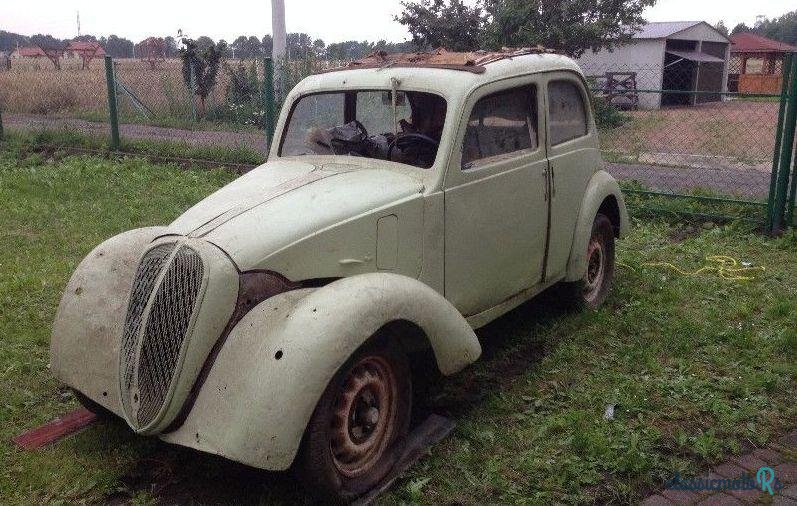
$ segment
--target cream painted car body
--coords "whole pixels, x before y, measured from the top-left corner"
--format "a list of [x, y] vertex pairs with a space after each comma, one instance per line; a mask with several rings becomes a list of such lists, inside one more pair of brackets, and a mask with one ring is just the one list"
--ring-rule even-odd
[[[280, 157], [279, 142], [273, 144], [268, 162], [203, 200], [168, 226], [128, 231], [101, 244], [82, 261], [66, 288], [54, 325], [51, 349], [52, 370], [60, 380], [129, 422], [134, 431], [266, 469], [279, 470], [290, 467], [313, 409], [336, 370], [373, 334], [390, 328], [411, 347], [430, 346], [442, 374], [453, 374], [477, 359], [482, 351], [473, 331], [557, 282], [579, 280], [586, 270], [586, 250], [592, 224], [599, 209], [611, 216], [618, 237], [625, 233], [628, 221], [619, 186], [602, 168], [595, 125], [590, 113], [587, 135], [553, 147], [547, 142], [545, 113], [539, 113], [539, 148], [468, 170], [460, 169], [465, 125], [474, 104], [481, 97], [510, 87], [533, 84], [541, 91], [551, 79], [575, 82], [588, 105], [583, 76], [571, 59], [552, 55], [530, 55], [490, 63], [483, 74], [428, 68], [394, 68], [335, 72], [306, 78], [289, 94], [276, 131], [284, 131], [292, 103], [305, 94], [346, 89], [386, 90], [397, 80], [401, 90], [434, 92], [446, 98], [448, 111], [436, 162], [429, 170], [373, 159], [338, 156]], [[275, 286], [269, 296], [248, 300], [247, 283], [268, 278]], [[164, 377], [141, 378], [141, 363], [149, 360]], [[538, 92], [538, 111], [547, 111], [547, 93]], [[168, 336], [154, 343], [146, 340], [149, 334]], [[169, 289], [182, 290], [171, 300]]]

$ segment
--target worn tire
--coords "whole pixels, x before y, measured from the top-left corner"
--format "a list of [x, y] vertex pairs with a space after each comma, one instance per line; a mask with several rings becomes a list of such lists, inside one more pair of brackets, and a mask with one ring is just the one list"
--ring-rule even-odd
[[[399, 456], [399, 451], [409, 429], [412, 399], [411, 375], [406, 356], [395, 344], [384, 339], [376, 338], [359, 350], [341, 367], [325, 390], [317, 405], [306, 430], [296, 464], [296, 470], [300, 479], [317, 498], [330, 502], [349, 502], [369, 491], [381, 481], [392, 468]], [[373, 407], [379, 407], [375, 415]], [[356, 456], [362, 450], [364, 455]]]
[[610, 219], [606, 216], [599, 213], [594, 220], [591, 232], [591, 236], [587, 246], [587, 269], [583, 278], [578, 281], [570, 283], [565, 283], [563, 287], [568, 298], [580, 309], [594, 310], [599, 308], [605, 301], [610, 291], [614, 276], [615, 268], [615, 241], [614, 228]]
[[86, 409], [101, 418], [110, 418], [114, 416], [112, 412], [102, 406], [89, 398], [77, 390], [76, 389], [72, 389], [73, 394], [80, 404]]

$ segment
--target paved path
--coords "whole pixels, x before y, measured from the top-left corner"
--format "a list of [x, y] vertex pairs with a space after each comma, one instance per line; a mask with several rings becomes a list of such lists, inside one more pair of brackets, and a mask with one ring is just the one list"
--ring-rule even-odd
[[733, 480], [748, 474], [754, 482], [757, 471], [762, 467], [769, 467], [774, 470], [775, 476], [784, 486], [772, 496], [759, 488], [751, 490], [696, 491], [674, 490], [665, 490], [644, 500], [641, 506], [697, 505], [701, 506], [724, 505], [739, 505], [753, 503], [762, 503], [776, 505], [788, 505], [797, 506], [797, 430], [765, 447], [734, 458], [714, 468], [697, 479], [710, 480]]
[[[123, 139], [154, 140], [185, 142], [194, 146], [210, 145], [233, 147], [244, 146], [262, 153], [266, 154], [266, 145], [265, 134], [259, 133], [209, 130], [191, 130], [135, 124], [121, 124], [120, 129], [120, 134]], [[54, 130], [65, 128], [75, 129], [89, 135], [110, 136], [110, 128], [108, 123], [68, 118], [56, 118], [38, 115], [26, 114], [5, 114], [2, 119], [4, 127], [23, 131]]]
[[697, 168], [680, 168], [645, 165], [619, 164], [609, 163], [608, 169], [617, 179], [628, 180], [635, 180], [652, 189], [673, 192], [684, 192], [699, 188], [712, 190], [724, 195], [737, 196], [754, 199], [766, 199], [768, 195], [771, 173], [750, 169], [719, 169]]
[[[652, 189], [674, 192], [683, 192], [699, 188], [708, 189], [724, 195], [736, 195], [748, 198], [762, 199], [767, 197], [770, 177], [769, 172], [747, 169], [678, 168], [641, 164], [609, 164], [608, 169], [617, 179], [636, 180]], [[121, 137], [129, 139], [148, 139], [185, 142], [192, 145], [211, 145], [233, 147], [243, 146], [261, 153], [266, 154], [265, 138], [263, 133], [221, 131], [211, 130], [190, 130], [124, 123], [120, 128]], [[27, 114], [8, 114], [3, 116], [4, 125], [9, 129], [26, 130], [58, 129], [68, 127], [93, 135], [109, 136], [109, 125], [105, 123], [66, 118], [56, 118]]]

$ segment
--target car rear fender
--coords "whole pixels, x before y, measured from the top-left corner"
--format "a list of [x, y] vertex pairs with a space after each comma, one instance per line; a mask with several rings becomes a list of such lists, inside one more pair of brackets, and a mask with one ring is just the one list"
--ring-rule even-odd
[[629, 220], [622, 192], [617, 182], [608, 172], [600, 170], [593, 175], [588, 185], [581, 204], [579, 214], [574, 232], [570, 256], [568, 262], [565, 281], [576, 281], [582, 278], [587, 268], [586, 252], [594, 220], [602, 205], [613, 206], [616, 212], [611, 213], [610, 219], [614, 222], [615, 232], [618, 238], [624, 237], [628, 233]]
[[409, 277], [384, 273], [370, 273], [342, 279], [320, 288], [289, 291], [264, 301], [247, 314], [231, 332], [215, 361], [183, 425], [175, 431], [161, 436], [164, 440], [224, 456], [233, 460], [264, 469], [281, 470], [290, 466], [298, 450], [306, 426], [324, 390], [337, 371], [363, 343], [392, 321], [407, 321], [422, 329], [434, 353], [440, 371], [446, 375], [453, 374], [480, 357], [481, 348], [473, 330], [453, 306], [430, 287]]

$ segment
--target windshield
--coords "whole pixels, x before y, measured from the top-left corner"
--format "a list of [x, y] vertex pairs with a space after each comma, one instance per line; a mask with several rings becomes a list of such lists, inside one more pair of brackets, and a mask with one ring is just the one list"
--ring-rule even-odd
[[346, 91], [320, 93], [303, 96], [294, 103], [281, 141], [280, 156], [319, 155], [347, 155], [389, 160], [424, 168], [432, 167], [436, 158], [446, 114], [446, 101], [440, 96], [425, 92], [397, 91], [395, 100], [390, 90]]

